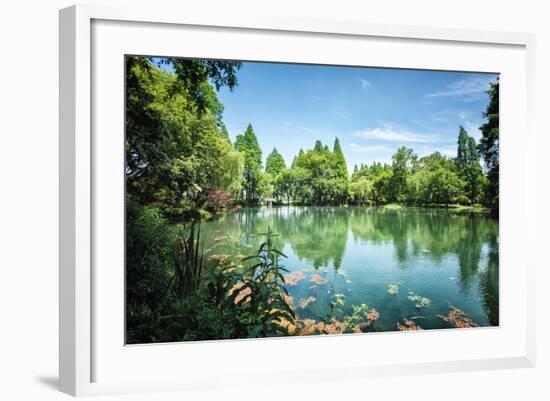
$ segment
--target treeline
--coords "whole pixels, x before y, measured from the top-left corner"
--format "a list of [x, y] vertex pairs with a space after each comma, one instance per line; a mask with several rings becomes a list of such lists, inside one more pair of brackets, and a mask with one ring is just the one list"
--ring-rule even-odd
[[[464, 131], [459, 137], [459, 157], [453, 161], [438, 154], [418, 159], [409, 148], [401, 148], [396, 152], [391, 165], [359, 166], [350, 178], [338, 138], [331, 149], [318, 140], [312, 150], [299, 151], [289, 167], [275, 148], [268, 157], [264, 169], [262, 152], [251, 124], [232, 144], [222, 118], [223, 106], [215, 93], [223, 86], [233, 89], [237, 84], [238, 62], [139, 57], [129, 56], [126, 60], [126, 129], [125, 152], [126, 194], [126, 306], [127, 339], [128, 343], [264, 336], [287, 332], [279, 324], [282, 318], [293, 322], [293, 312], [285, 305], [283, 283], [277, 278], [281, 267], [268, 261], [278, 258], [278, 251], [264, 244], [247, 264], [260, 260], [258, 274], [237, 274], [231, 261], [220, 263], [203, 258], [200, 220], [240, 205], [274, 202], [314, 205], [335, 205], [351, 203], [380, 204], [390, 202], [437, 203], [471, 203], [482, 202], [494, 207], [498, 206], [498, 83], [489, 90], [491, 97], [479, 147]], [[486, 175], [480, 170], [479, 154], [486, 160]], [[266, 244], [271, 242], [271, 234], [267, 233]]]
[[[495, 121], [483, 125], [482, 130], [496, 133], [496, 142], [487, 140], [484, 136], [480, 145], [460, 126], [456, 158], [449, 158], [438, 152], [419, 158], [411, 148], [400, 147], [392, 157], [391, 164], [374, 162], [370, 165], [355, 166], [350, 178], [345, 158], [337, 137], [332, 150], [318, 140], [313, 149], [305, 151], [301, 149], [287, 169], [283, 158], [276, 149], [268, 156], [265, 171], [261, 171], [261, 152], [257, 146], [256, 170], [245, 167], [244, 187], [241, 197], [250, 201], [261, 201], [269, 198], [279, 203], [309, 205], [326, 205], [359, 204], [380, 205], [394, 202], [415, 205], [446, 205], [455, 204], [468, 205], [479, 204], [494, 208], [498, 207], [498, 126], [491, 128], [486, 127]], [[244, 136], [251, 138], [249, 144], [258, 142], [250, 125]], [[487, 173], [482, 170], [481, 157], [485, 156]], [[489, 151], [491, 159], [486, 157]]]
[[463, 127], [459, 129], [457, 158], [448, 158], [437, 152], [425, 157], [419, 158], [411, 148], [400, 147], [392, 157], [392, 164], [374, 163], [370, 165], [355, 166], [350, 179], [348, 175], [345, 159], [337, 137], [332, 151], [318, 140], [313, 149], [305, 152], [301, 149], [289, 168], [285, 168], [284, 162], [276, 149], [270, 154], [264, 177], [268, 177], [271, 186], [264, 186], [259, 196], [273, 197], [280, 202], [310, 205], [364, 204], [380, 205], [394, 202], [417, 205], [482, 204], [489, 204], [488, 191], [491, 183], [482, 170], [478, 148], [473, 137], [469, 136]]
[[419, 159], [412, 149], [400, 147], [392, 157], [392, 165], [375, 163], [370, 166], [355, 167], [351, 180], [350, 189], [351, 200], [355, 203], [370, 203], [381, 204], [393, 202], [421, 205], [478, 204], [488, 202], [485, 193], [489, 183], [481, 168], [479, 153], [474, 139], [461, 126], [458, 141], [457, 157], [453, 159], [445, 157], [439, 151]]
[[[479, 144], [460, 126], [457, 141], [457, 156], [451, 159], [438, 152], [419, 158], [410, 147], [400, 147], [392, 157], [391, 164], [374, 163], [370, 165], [355, 166], [350, 178], [348, 174], [346, 161], [337, 137], [332, 149], [317, 140], [312, 150], [300, 150], [288, 168], [279, 152], [275, 148], [267, 158], [265, 172], [261, 168], [261, 150], [251, 125], [244, 134], [237, 137], [236, 148], [245, 152], [245, 172], [242, 198], [257, 203], [266, 199], [272, 199], [279, 203], [309, 205], [367, 204], [372, 205], [399, 203], [428, 206], [457, 204], [464, 205], [484, 205], [498, 215], [499, 130], [498, 95], [498, 82], [489, 87], [490, 102], [484, 114], [486, 121], [481, 127], [482, 137]], [[241, 147], [243, 142], [248, 143], [247, 147]], [[482, 160], [485, 165], [485, 172], [482, 167]]]
[[[158, 208], [167, 218], [188, 220], [201, 215], [210, 216], [239, 205], [255, 205], [268, 202], [307, 205], [380, 204], [394, 202], [418, 205], [453, 204], [482, 204], [498, 211], [498, 82], [489, 87], [490, 102], [485, 113], [486, 123], [480, 128], [483, 135], [479, 145], [461, 126], [458, 137], [457, 158], [450, 159], [437, 152], [422, 158], [417, 157], [412, 149], [401, 146], [393, 156], [391, 164], [356, 165], [350, 178], [338, 137], [331, 148], [317, 140], [312, 149], [299, 151], [289, 167], [276, 148], [267, 156], [264, 167], [261, 147], [251, 124], [232, 144], [222, 119], [223, 107], [215, 92], [223, 86], [234, 88], [237, 84], [237, 73], [241, 63], [224, 61], [172, 59], [154, 59], [128, 56], [126, 68], [127, 98], [126, 172], [128, 200]], [[173, 73], [160, 68], [160, 64], [170, 65]], [[482, 169], [480, 159], [484, 159], [486, 170]]]

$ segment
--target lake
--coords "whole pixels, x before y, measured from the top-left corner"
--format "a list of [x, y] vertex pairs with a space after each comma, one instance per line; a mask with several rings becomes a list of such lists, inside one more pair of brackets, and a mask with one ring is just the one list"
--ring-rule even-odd
[[265, 232], [269, 226], [276, 233], [275, 244], [288, 257], [281, 260], [283, 266], [294, 273], [295, 282], [286, 284], [299, 318], [320, 320], [330, 314], [332, 302], [338, 297], [343, 304], [339, 313], [343, 315], [351, 314], [353, 305], [366, 304], [381, 314], [374, 326], [375, 331], [395, 331], [397, 323], [410, 318], [423, 329], [437, 329], [453, 327], [437, 315], [448, 315], [451, 306], [461, 309], [479, 326], [497, 326], [499, 317], [498, 307], [498, 251], [499, 229], [497, 221], [487, 216], [459, 214], [445, 209], [362, 207], [284, 207], [245, 208], [215, 220], [203, 223], [202, 232], [207, 256], [212, 258], [229, 255], [238, 260], [255, 252], [264, 238], [258, 234]]

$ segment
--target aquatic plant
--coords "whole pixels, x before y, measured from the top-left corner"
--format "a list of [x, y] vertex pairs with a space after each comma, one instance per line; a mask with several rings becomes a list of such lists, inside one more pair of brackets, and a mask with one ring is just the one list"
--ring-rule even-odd
[[333, 334], [356, 333], [366, 332], [370, 330], [374, 322], [378, 319], [380, 315], [374, 308], [370, 309], [365, 303], [357, 306], [353, 305], [353, 312], [351, 316], [348, 316], [341, 320], [333, 318], [327, 321], [316, 321], [312, 319], [297, 320], [296, 334], [302, 336], [322, 334]]
[[180, 300], [184, 299], [197, 289], [200, 283], [204, 255], [202, 243], [200, 239], [200, 220], [197, 222], [191, 222], [183, 226], [180, 226], [176, 237], [173, 257], [174, 259], [174, 269], [173, 286]]
[[362, 304], [358, 306], [354, 305], [353, 307], [353, 312], [351, 316], [345, 319], [345, 321], [349, 327], [353, 327], [353, 332], [358, 333], [367, 331], [372, 325], [375, 321], [379, 319], [380, 314], [377, 310], [373, 308], [369, 308], [366, 304]]
[[305, 274], [303, 270], [299, 270], [297, 271], [291, 272], [284, 275], [284, 280], [286, 285], [289, 286], [293, 286], [304, 279], [306, 278]]
[[418, 325], [413, 321], [412, 320], [404, 319], [402, 324], [399, 322], [396, 323], [396, 326], [399, 331], [412, 331], [423, 330], [423, 328]]
[[308, 298], [302, 299], [298, 302], [298, 306], [302, 309], [304, 309], [310, 304], [316, 301], [317, 299], [317, 298], [313, 296], [309, 296]]
[[345, 295], [340, 293], [336, 293], [335, 295], [334, 293], [334, 297], [330, 304], [331, 309], [333, 313], [341, 310], [340, 308], [344, 305], [346, 301], [346, 297]]
[[387, 292], [392, 295], [395, 295], [399, 293], [399, 285], [396, 283], [391, 283], [387, 285], [389, 286], [388, 287]]
[[408, 299], [410, 301], [415, 303], [415, 307], [418, 308], [426, 308], [430, 306], [431, 305], [431, 301], [429, 298], [418, 295], [411, 292], [409, 292]]
[[447, 316], [437, 315], [441, 319], [449, 323], [456, 328], [465, 328], [478, 327], [478, 325], [463, 311], [459, 309], [452, 305], [449, 304], [450, 310]]
[[229, 291], [228, 294], [229, 296], [233, 296], [234, 291], [238, 293], [235, 295], [233, 300], [234, 304], [238, 304], [242, 302], [245, 298], [246, 296], [251, 294], [251, 290], [250, 288], [245, 286], [243, 282], [239, 282], [233, 286]]
[[313, 274], [310, 281], [311, 281], [318, 285], [323, 285], [328, 283], [328, 280], [321, 277], [317, 274]]
[[[248, 337], [258, 337], [274, 335], [289, 334], [283, 325], [283, 321], [294, 325], [295, 313], [287, 301], [288, 292], [285, 286], [285, 279], [282, 272], [289, 272], [280, 264], [279, 259], [286, 256], [274, 247], [273, 238], [277, 235], [268, 227], [267, 232], [260, 234], [266, 238], [255, 254], [243, 259], [243, 263], [249, 263], [248, 269], [250, 279], [243, 275], [243, 284], [238, 293], [233, 292], [234, 302], [240, 307], [240, 313], [246, 314], [245, 318], [250, 328]], [[234, 301], [239, 297], [238, 302]]]

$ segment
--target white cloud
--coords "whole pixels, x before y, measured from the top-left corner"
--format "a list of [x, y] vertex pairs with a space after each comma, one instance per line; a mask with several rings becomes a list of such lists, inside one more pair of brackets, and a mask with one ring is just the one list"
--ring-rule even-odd
[[367, 139], [378, 139], [388, 141], [427, 143], [437, 142], [439, 138], [437, 135], [433, 135], [421, 134], [413, 132], [393, 124], [384, 123], [379, 127], [370, 129], [366, 129], [355, 133], [354, 136]]
[[465, 121], [463, 125], [464, 128], [468, 133], [471, 137], [472, 136], [478, 143], [481, 138], [482, 134], [479, 128], [482, 124], [481, 122], [469, 121]]
[[367, 89], [371, 87], [372, 85], [373, 84], [369, 81], [361, 78], [360, 80], [361, 86], [363, 89]]
[[444, 156], [450, 157], [452, 158], [456, 157], [457, 153], [457, 146], [452, 147], [452, 146], [442, 148], [438, 149], [435, 148], [425, 152], [425, 156], [433, 153], [437, 151], [440, 153]]
[[449, 97], [454, 98], [458, 98], [465, 101], [473, 101], [485, 96], [485, 93], [488, 89], [490, 82], [494, 81], [494, 76], [474, 76], [452, 82], [441, 90], [423, 95], [427, 98]]
[[461, 120], [465, 120], [470, 114], [471, 116], [471, 112], [464, 111], [460, 111], [456, 113]]
[[458, 110], [443, 110], [436, 112], [432, 113], [430, 117], [430, 121], [438, 123], [442, 123], [451, 121], [457, 119], [463, 121], [472, 115], [472, 112], [468, 111]]
[[436, 152], [440, 153], [444, 156], [452, 158], [456, 157], [457, 145], [434, 146], [430, 145], [425, 145], [414, 148], [414, 152], [419, 156], [417, 157], [422, 157], [430, 155]]
[[383, 152], [390, 153], [394, 151], [394, 149], [390, 147], [381, 145], [359, 145], [355, 143], [351, 143], [350, 146], [352, 151], [355, 152]]

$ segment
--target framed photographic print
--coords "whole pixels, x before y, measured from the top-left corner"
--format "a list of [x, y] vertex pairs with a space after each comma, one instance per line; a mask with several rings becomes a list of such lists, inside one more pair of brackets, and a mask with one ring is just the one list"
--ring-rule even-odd
[[[60, 202], [60, 390], [77, 395], [230, 385], [243, 376], [259, 382], [275, 376], [284, 380], [317, 380], [328, 377], [371, 377], [380, 375], [532, 366], [534, 362], [533, 265], [530, 255], [535, 211], [526, 201], [534, 192], [534, 134], [531, 129], [534, 41], [532, 35], [284, 19], [235, 20], [219, 17], [76, 5], [60, 12], [60, 34]], [[246, 354], [237, 374], [233, 367]]]

